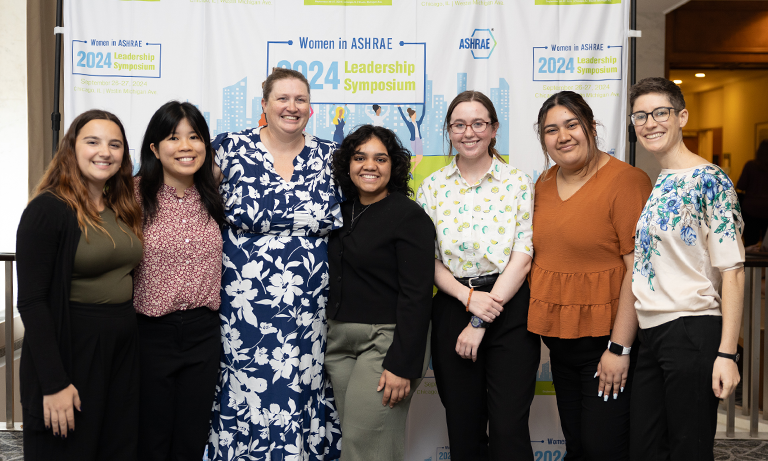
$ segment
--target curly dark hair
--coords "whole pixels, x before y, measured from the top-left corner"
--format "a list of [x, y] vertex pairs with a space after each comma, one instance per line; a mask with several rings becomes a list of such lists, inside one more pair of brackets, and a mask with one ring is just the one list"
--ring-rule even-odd
[[411, 154], [402, 144], [396, 134], [387, 128], [366, 124], [357, 127], [345, 137], [342, 143], [332, 156], [332, 168], [334, 177], [344, 194], [351, 199], [358, 196], [357, 188], [349, 175], [351, 158], [360, 146], [374, 137], [380, 140], [386, 148], [392, 164], [390, 180], [387, 186], [390, 193], [399, 192], [409, 197], [413, 197], [413, 191], [409, 183]]

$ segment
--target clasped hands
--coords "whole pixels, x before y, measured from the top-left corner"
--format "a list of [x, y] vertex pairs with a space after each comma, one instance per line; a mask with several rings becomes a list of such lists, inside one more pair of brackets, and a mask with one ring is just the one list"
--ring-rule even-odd
[[[487, 323], [493, 322], [503, 311], [504, 300], [499, 296], [490, 292], [474, 291], [467, 307], [471, 313]], [[467, 325], [457, 339], [456, 347], [456, 351], [462, 358], [471, 359], [474, 363], [477, 359], [478, 350], [486, 329], [484, 328], [476, 328], [470, 325]]]

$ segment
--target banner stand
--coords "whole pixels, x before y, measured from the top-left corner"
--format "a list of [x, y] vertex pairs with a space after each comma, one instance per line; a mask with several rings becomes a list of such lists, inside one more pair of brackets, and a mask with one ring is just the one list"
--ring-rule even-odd
[[62, 54], [62, 36], [64, 32], [62, 25], [62, 20], [63, 0], [57, 0], [56, 25], [54, 30], [55, 38], [55, 56], [53, 104], [53, 111], [51, 115], [52, 129], [53, 133], [52, 150], [51, 159], [54, 156], [58, 148], [61, 116], [59, 108], [60, 94], [61, 52]]

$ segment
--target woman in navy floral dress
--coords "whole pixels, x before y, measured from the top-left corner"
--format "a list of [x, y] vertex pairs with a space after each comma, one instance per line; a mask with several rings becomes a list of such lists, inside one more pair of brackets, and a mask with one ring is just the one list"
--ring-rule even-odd
[[325, 307], [328, 288], [327, 237], [332, 228], [340, 227], [340, 195], [332, 180], [329, 158], [336, 145], [302, 132], [309, 117], [309, 85], [301, 73], [277, 68], [266, 81], [262, 105], [267, 116], [267, 126], [220, 135], [212, 142], [222, 179], [220, 190], [225, 201], [226, 224], [223, 231], [222, 303], [220, 313], [223, 347], [220, 371], [213, 411], [208, 457], [212, 460], [269, 460], [274, 461], [333, 460], [339, 457], [340, 437], [338, 416], [323, 369], [326, 335]]

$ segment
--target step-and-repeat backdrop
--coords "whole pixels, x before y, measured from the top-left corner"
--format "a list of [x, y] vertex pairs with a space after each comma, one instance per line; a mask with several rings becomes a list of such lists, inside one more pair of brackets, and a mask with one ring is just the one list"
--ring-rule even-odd
[[[582, 94], [595, 111], [602, 150], [624, 160], [626, 104], [628, 0], [331, 0], [79, 0], [65, 3], [65, 129], [76, 115], [93, 107], [112, 111], [123, 120], [137, 171], [138, 149], [148, 121], [158, 107], [172, 98], [193, 103], [203, 112], [213, 135], [258, 125], [261, 114], [262, 84], [272, 67], [288, 67], [304, 73], [310, 82], [313, 113], [305, 130], [327, 140], [346, 134], [358, 124], [375, 123], [395, 130], [407, 148], [412, 145], [406, 122], [411, 108], [420, 127], [423, 157], [418, 159], [413, 178], [416, 184], [446, 163], [443, 124], [449, 102], [464, 89], [480, 90], [491, 98], [501, 121], [496, 144], [501, 153], [536, 180], [545, 162], [534, 126], [539, 107], [552, 93], [568, 89]], [[450, 460], [444, 416], [431, 370], [415, 393], [409, 418], [407, 461]], [[537, 394], [532, 407], [531, 437], [537, 461], [559, 461], [566, 449], [558, 421], [548, 355], [544, 348], [537, 378]]]

